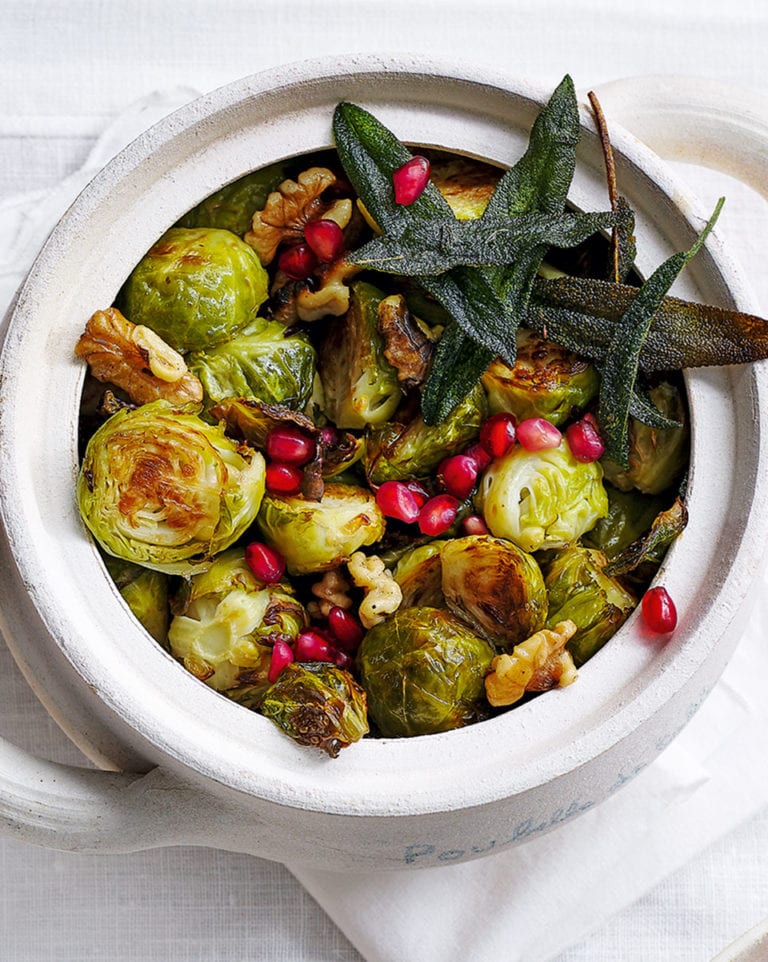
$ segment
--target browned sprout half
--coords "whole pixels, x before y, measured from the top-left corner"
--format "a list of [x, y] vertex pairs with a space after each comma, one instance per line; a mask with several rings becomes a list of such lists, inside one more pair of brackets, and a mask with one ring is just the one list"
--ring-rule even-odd
[[125, 392], [134, 404], [139, 405], [162, 398], [173, 404], [200, 403], [203, 397], [202, 385], [197, 377], [189, 372], [183, 357], [150, 329], [142, 325], [135, 325], [114, 308], [94, 312], [75, 348], [75, 354], [87, 362], [93, 376], [99, 381], [111, 383]]
[[542, 574], [535, 559], [511, 542], [485, 535], [474, 535], [445, 541], [441, 549], [442, 588], [448, 608], [456, 615], [472, 625], [478, 633], [499, 647], [511, 648], [542, 627], [547, 617], [547, 596]]
[[331, 757], [338, 756], [340, 750], [363, 737], [368, 731], [366, 693], [347, 671], [326, 663], [293, 663], [286, 666], [265, 694], [260, 704], [260, 711], [286, 734], [302, 745], [320, 748]]
[[325, 201], [322, 196], [325, 191], [336, 183], [337, 177], [328, 168], [312, 167], [299, 174], [296, 181], [289, 179], [282, 182], [276, 191], [269, 194], [264, 210], [254, 212], [251, 229], [243, 238], [256, 252], [263, 265], [271, 264], [282, 242], [297, 243], [302, 239], [304, 227], [309, 221], [322, 218], [335, 221], [341, 228], [347, 227], [352, 213], [352, 201], [347, 198]]

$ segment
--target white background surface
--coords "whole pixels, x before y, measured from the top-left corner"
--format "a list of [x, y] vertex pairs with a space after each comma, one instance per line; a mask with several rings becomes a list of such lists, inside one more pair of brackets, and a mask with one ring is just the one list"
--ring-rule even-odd
[[[696, 74], [764, 89], [768, 86], [768, 5], [763, 1], [614, 3], [609, 0], [542, 2], [372, 2], [368, 0], [253, 2], [100, 2], [0, 1], [0, 205], [0, 217], [11, 217], [11, 200], [29, 191], [45, 192], [82, 165], [97, 136], [114, 116], [151, 91], [182, 87], [203, 91], [262, 68], [327, 53], [398, 50], [475, 61], [554, 85], [567, 70], [581, 88], [623, 76], [656, 73]], [[360, 955], [284, 868], [243, 856], [189, 849], [166, 850], [119, 857], [84, 857], [37, 850], [13, 841], [0, 841], [0, 959], [12, 962], [80, 962], [86, 960], [310, 962], [358, 962]], [[703, 962], [768, 913], [768, 811], [740, 826], [583, 941], [564, 952], [557, 962], [676, 959], [682, 962]], [[720, 176], [679, 168], [707, 205], [722, 192], [730, 198], [719, 227], [751, 276], [764, 313], [768, 311], [768, 288], [763, 265], [768, 215], [763, 201]], [[0, 652], [0, 720], [4, 733], [23, 746], [63, 762], [79, 758], [35, 701], [3, 648]], [[464, 958], [472, 960], [472, 945], [466, 944]]]

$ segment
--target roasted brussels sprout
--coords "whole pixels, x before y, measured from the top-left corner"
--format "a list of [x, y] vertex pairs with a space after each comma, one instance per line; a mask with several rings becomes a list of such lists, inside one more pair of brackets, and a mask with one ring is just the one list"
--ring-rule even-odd
[[598, 550], [575, 545], [558, 552], [545, 566], [545, 583], [549, 598], [549, 614], [546, 621], [547, 627], [552, 628], [559, 622], [567, 620], [574, 622], [578, 630], [567, 645], [577, 666], [582, 665], [605, 644], [624, 622], [638, 602], [617, 580], [609, 577], [601, 570], [607, 561], [605, 554]]
[[155, 244], [134, 269], [125, 284], [121, 295], [125, 314], [133, 323], [147, 326], [175, 349], [182, 352], [204, 350], [228, 340], [238, 331], [257, 320], [258, 310], [268, 295], [268, 276], [254, 251], [230, 231], [211, 228], [197, 229], [172, 228]]
[[190, 371], [198, 377], [204, 388], [206, 410], [225, 398], [253, 398], [269, 404], [280, 404], [297, 409], [304, 408], [312, 394], [315, 371], [315, 352], [308, 340], [300, 335], [286, 336], [284, 326], [276, 322], [267, 323], [259, 319], [225, 343], [207, 350], [191, 353], [186, 360]]
[[579, 538], [608, 512], [607, 496], [602, 481], [602, 470], [598, 462], [584, 463], [574, 459], [565, 437], [557, 448], [530, 452], [519, 446], [514, 447], [508, 454], [492, 463], [483, 476], [476, 501], [492, 534], [512, 541], [525, 551], [533, 552], [543, 548], [563, 547]]
[[320, 748], [332, 757], [336, 757], [341, 749], [360, 739], [368, 732], [366, 694], [347, 671], [326, 663], [292, 663], [285, 667], [261, 700], [260, 711], [284, 732], [300, 744]]
[[109, 573], [120, 593], [137, 619], [152, 637], [165, 648], [168, 644], [167, 635], [170, 621], [169, 592], [169, 580], [166, 574], [104, 554], [105, 564]]
[[433, 541], [408, 550], [400, 557], [394, 570], [393, 574], [402, 591], [401, 608], [418, 607], [446, 607], [442, 587], [442, 575], [441, 552], [444, 542]]
[[671, 383], [662, 382], [648, 391], [651, 401], [665, 416], [680, 423], [678, 428], [658, 429], [631, 418], [629, 433], [629, 468], [625, 471], [606, 459], [603, 463], [606, 478], [619, 489], [626, 491], [635, 488], [646, 494], [658, 494], [673, 485], [685, 469], [688, 462], [688, 443], [689, 437], [685, 407], [679, 390]]
[[308, 624], [306, 612], [284, 584], [266, 586], [253, 575], [245, 561], [243, 549], [233, 548], [219, 555], [209, 570], [191, 578], [175, 605], [179, 612], [173, 617], [168, 634], [171, 651], [193, 674], [217, 690], [231, 689], [244, 684], [266, 686], [271, 653], [271, 642], [277, 639], [293, 641]]
[[364, 638], [358, 656], [362, 683], [368, 694], [369, 712], [382, 736], [393, 737], [428, 734], [454, 729], [478, 720], [484, 713], [484, 677], [495, 654], [492, 645], [473, 634], [470, 628], [447, 611], [429, 607], [401, 609], [389, 619], [371, 629]]
[[462, 220], [479, 218], [483, 214], [502, 172], [486, 163], [468, 158], [442, 154], [437, 154], [432, 157], [431, 170], [431, 179], [448, 203], [457, 218]]
[[481, 635], [498, 647], [510, 649], [543, 627], [547, 614], [547, 596], [541, 572], [535, 559], [511, 542], [484, 535], [474, 535], [445, 541], [441, 551], [442, 573], [442, 588], [447, 606], [454, 614], [471, 625]]
[[564, 423], [576, 411], [583, 409], [598, 393], [599, 377], [593, 365], [567, 350], [526, 329], [519, 329], [517, 339], [517, 360], [512, 368], [499, 359], [492, 362], [483, 377], [482, 382], [488, 395], [489, 408], [492, 413], [504, 411], [511, 412], [520, 420], [532, 417], [543, 417], [557, 425]]
[[210, 567], [212, 556], [230, 546], [256, 518], [265, 488], [265, 463], [262, 455], [229, 439], [220, 426], [207, 424], [196, 415], [160, 399], [135, 409], [123, 409], [108, 419], [90, 438], [81, 467], [76, 490], [82, 519], [105, 551], [117, 557], [171, 574], [189, 575]]
[[369, 424], [380, 425], [387, 421], [394, 413], [402, 397], [397, 371], [384, 356], [384, 342], [378, 328], [378, 308], [385, 295], [373, 285], [363, 282], [351, 284], [350, 307], [345, 315], [332, 321], [323, 340], [319, 355], [319, 371], [324, 393], [324, 405], [327, 416], [340, 428], [360, 429]]
[[250, 229], [254, 212], [263, 208], [269, 195], [288, 175], [289, 164], [277, 163], [248, 174], [225, 186], [211, 195], [186, 214], [179, 222], [178, 226], [186, 228], [216, 228], [225, 229], [241, 236]]
[[327, 484], [321, 501], [310, 501], [300, 495], [281, 497], [270, 495], [265, 496], [257, 519], [258, 526], [267, 542], [281, 552], [286, 562], [288, 572], [294, 575], [320, 572], [334, 568], [347, 560], [359, 548], [372, 544], [381, 538], [385, 529], [384, 518], [371, 492], [361, 487], [334, 482]]
[[479, 429], [487, 414], [486, 392], [478, 385], [463, 401], [459, 403], [442, 423], [434, 426], [427, 426], [420, 415], [401, 423], [396, 420], [379, 428], [371, 429], [367, 437], [365, 458], [366, 472], [371, 482], [380, 484], [387, 480], [397, 480], [426, 476], [448, 455], [459, 451], [478, 435]]

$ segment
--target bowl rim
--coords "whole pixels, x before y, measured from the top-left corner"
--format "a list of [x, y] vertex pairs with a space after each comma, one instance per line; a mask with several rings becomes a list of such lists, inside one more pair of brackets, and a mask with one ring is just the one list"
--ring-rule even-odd
[[[94, 547], [75, 544], [85, 528], [70, 528], [67, 548], [86, 569], [77, 602], [93, 593], [121, 601], [107, 619], [114, 630], [148, 661], [149, 669], [136, 670], [132, 655], [113, 644], [102, 654], [93, 639], [105, 627], [104, 613], [91, 613], [102, 620], [79, 633], [80, 608], [62, 601], [61, 590], [46, 583], [52, 563], [43, 546], [40, 521], [50, 509], [48, 493], [38, 491], [32, 501], [21, 496], [32, 466], [45, 465], [54, 452], [15, 458], [29, 358], [27, 333], [45, 287], [60, 281], [63, 248], [82, 235], [83, 225], [129, 190], [127, 182], [148, 164], [169, 160], [178, 138], [192, 136], [217, 144], [216, 126], [232, 117], [233, 110], [266, 99], [283, 103], [285, 125], [295, 133], [303, 118], [302, 98], [326, 95], [340, 84], [369, 91], [368, 102], [401, 98], [393, 107], [415, 117], [432, 107], [439, 114], [457, 91], [466, 101], [490, 96], [536, 110], [550, 95], [541, 86], [469, 65], [400, 56], [322, 58], [265, 71], [224, 86], [179, 109], [131, 143], [88, 185], [54, 230], [31, 269], [9, 320], [0, 363], [0, 379], [11, 398], [0, 415], [0, 457], [11, 462], [0, 498], [0, 511], [11, 551], [28, 592], [28, 598], [70, 664], [108, 709], [172, 765], [239, 792], [292, 807], [343, 814], [392, 815], [449, 811], [527, 792], [579, 769], [629, 739], [684, 692], [683, 714], [700, 701], [715, 680], [698, 676], [706, 659], [723, 668], [730, 650], [716, 647], [751, 588], [763, 550], [760, 525], [768, 519], [768, 493], [758, 471], [767, 441], [766, 367], [755, 364], [739, 375], [694, 372], [686, 376], [690, 395], [709, 405], [726, 382], [739, 388], [753, 409], [751, 460], [744, 467], [754, 488], [733, 553], [735, 563], [715, 584], [724, 605], [710, 599], [693, 626], [682, 625], [672, 647], [649, 655], [647, 646], [635, 659], [645, 683], [612, 692], [599, 723], [590, 717], [598, 702], [569, 722], [570, 741], [557, 745], [559, 730], [536, 732], [545, 701], [540, 698], [495, 719], [454, 732], [408, 739], [363, 740], [333, 762], [292, 744], [267, 721], [207, 689], [185, 672], [139, 628], [108, 579]], [[706, 218], [657, 158], [629, 133], [611, 122], [611, 136], [619, 165], [653, 182], [677, 227], [694, 233]], [[715, 231], [703, 252], [707, 268], [740, 309], [752, 310], [749, 291]], [[530, 738], [524, 760], [516, 770], [500, 760], [509, 734]], [[673, 585], [683, 587], [676, 545], [662, 569]], [[62, 376], [76, 394], [84, 376], [71, 362]], [[74, 435], [70, 432], [68, 473], [74, 493]], [[622, 633], [639, 637], [638, 619], [631, 617]], [[701, 452], [706, 425], [693, 423]], [[477, 741], [489, 746], [487, 756], [478, 758]], [[586, 112], [582, 115], [582, 135], [591, 133]], [[178, 683], [170, 697], [165, 684], [170, 677]], [[703, 468], [693, 474], [694, 495]], [[455, 782], [457, 770], [467, 775], [460, 785]], [[491, 124], [491, 110], [477, 125]], [[67, 701], [67, 693], [55, 693], [54, 700]], [[188, 208], [208, 194], [189, 198]], [[562, 705], [553, 714], [564, 720]], [[229, 135], [219, 138], [224, 149]]]

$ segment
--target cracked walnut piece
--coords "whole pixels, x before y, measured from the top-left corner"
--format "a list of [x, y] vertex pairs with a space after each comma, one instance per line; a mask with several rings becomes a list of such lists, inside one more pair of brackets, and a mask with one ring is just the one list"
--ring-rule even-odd
[[103, 311], [96, 311], [89, 320], [75, 348], [76, 355], [86, 360], [94, 377], [99, 381], [108, 382], [125, 391], [133, 403], [139, 405], [163, 398], [174, 404], [201, 403], [203, 396], [202, 386], [198, 378], [189, 372], [183, 357], [151, 330], [143, 325], [135, 325], [113, 307]]
[[311, 591], [317, 600], [310, 601], [307, 607], [311, 616], [327, 618], [332, 607], [339, 607], [346, 610], [353, 606], [353, 601], [349, 595], [350, 585], [338, 569], [333, 569], [324, 573], [322, 579], [311, 586]]
[[327, 168], [312, 167], [299, 174], [296, 181], [289, 179], [282, 182], [276, 191], [269, 194], [264, 209], [253, 214], [251, 230], [245, 234], [243, 239], [256, 251], [263, 265], [268, 265], [274, 258], [281, 243], [286, 240], [294, 242], [301, 240], [305, 226], [310, 220], [323, 219], [333, 220], [343, 229], [349, 223], [352, 213], [352, 201], [347, 198], [328, 202], [321, 199], [322, 192], [336, 183], [337, 177]]
[[402, 599], [402, 592], [400, 586], [394, 579], [391, 571], [386, 568], [382, 559], [375, 555], [366, 556], [362, 551], [352, 554], [347, 564], [349, 573], [355, 585], [364, 589], [365, 596], [358, 610], [359, 619], [366, 629], [382, 622], [400, 606]]
[[519, 700], [526, 691], [544, 691], [556, 687], [564, 687], [576, 680], [577, 674], [571, 655], [565, 648], [567, 641], [575, 634], [577, 627], [572, 621], [566, 620], [555, 625], [553, 629], [542, 629], [526, 640], [515, 646], [511, 654], [503, 654], [494, 658], [491, 664], [491, 672], [484, 678], [488, 701], [495, 707], [509, 706]]

